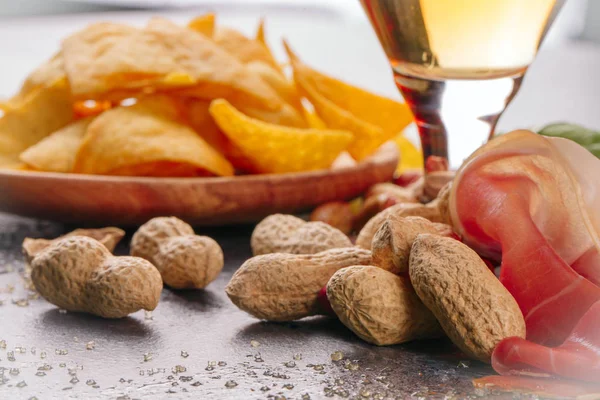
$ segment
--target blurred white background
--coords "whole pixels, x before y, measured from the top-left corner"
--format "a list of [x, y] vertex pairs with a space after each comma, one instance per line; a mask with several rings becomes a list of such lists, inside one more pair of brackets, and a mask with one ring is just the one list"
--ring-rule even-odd
[[[303, 7], [320, 8], [338, 16], [350, 18], [363, 18], [359, 0], [211, 0], [45, 0], [0, 0], [0, 18], [14, 16], [106, 11], [118, 9], [137, 9], [152, 8], [157, 9], [180, 8], [199, 6], [237, 7], [268, 8]], [[591, 40], [600, 42], [600, 0], [568, 0], [562, 12], [546, 42], [554, 43], [570, 39], [578, 39]]]

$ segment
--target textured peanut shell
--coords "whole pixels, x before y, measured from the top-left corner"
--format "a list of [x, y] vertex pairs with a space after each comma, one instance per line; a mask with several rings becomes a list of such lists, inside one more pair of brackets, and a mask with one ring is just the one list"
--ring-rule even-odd
[[416, 216], [425, 218], [433, 222], [442, 222], [437, 206], [427, 205], [412, 203], [400, 203], [386, 209], [377, 214], [367, 222], [365, 226], [360, 231], [356, 241], [357, 246], [367, 249], [371, 248], [372, 241], [375, 234], [389, 215], [395, 215], [401, 217]]
[[407, 187], [402, 187], [390, 182], [384, 183], [379, 183], [372, 186], [369, 190], [367, 196], [376, 196], [382, 194], [388, 195], [395, 199], [399, 203], [418, 203], [418, 189], [411, 186]]
[[418, 235], [425, 233], [443, 235], [452, 233], [452, 229], [448, 226], [444, 224], [434, 223], [422, 217], [400, 217], [394, 214], [390, 214], [386, 219], [375, 235], [372, 242], [372, 249], [373, 264], [395, 274], [403, 275], [408, 273], [409, 263], [409, 258], [412, 244]]
[[120, 318], [141, 309], [148, 310], [154, 310], [158, 304], [162, 289], [162, 281], [160, 275], [151, 263], [138, 257], [108, 257], [101, 266], [93, 274], [86, 287], [86, 302], [90, 313], [106, 318]]
[[161, 244], [168, 239], [172, 237], [187, 235], [194, 235], [194, 230], [190, 225], [175, 217], [158, 217], [150, 220], [141, 226], [132, 237], [130, 254], [137, 257], [141, 257], [156, 265], [155, 256], [159, 253]]
[[449, 202], [452, 185], [452, 182], [449, 182], [439, 191], [436, 203], [440, 214], [441, 220], [444, 223], [452, 226], [452, 223], [449, 206]]
[[160, 252], [155, 256], [156, 266], [162, 277], [165, 284], [173, 288], [181, 289], [190, 288], [203, 288], [216, 279], [224, 265], [224, 258], [222, 250], [215, 240], [205, 236], [186, 235], [167, 239], [160, 247]]
[[275, 214], [266, 218], [255, 227], [251, 237], [251, 244], [253, 255], [276, 253], [303, 254], [314, 254], [330, 249], [348, 247], [352, 246], [350, 239], [341, 231], [323, 222], [308, 222], [291, 215]]
[[115, 247], [125, 234], [124, 230], [114, 227], [105, 227], [107, 228], [93, 229], [77, 229], [64, 235], [52, 240], [44, 239], [25, 238], [22, 245], [23, 252], [28, 263], [31, 263], [32, 259], [40, 252], [56, 241], [66, 237], [77, 236], [84, 236], [92, 238], [100, 242], [111, 252], [113, 252]]
[[160, 273], [165, 284], [176, 289], [203, 288], [216, 279], [223, 267], [224, 263], [223, 253], [219, 245], [212, 239], [208, 237], [195, 235], [192, 227], [180, 219], [173, 217], [160, 217], [152, 219], [140, 227], [133, 237], [131, 244], [131, 255], [141, 257], [151, 262]]
[[255, 256], [244, 263], [236, 272], [231, 279], [225, 290], [232, 302], [239, 308], [260, 319], [275, 321], [291, 321], [320, 313], [317, 297], [320, 290], [325, 286], [332, 275], [339, 269], [354, 265], [367, 265], [371, 263], [371, 252], [367, 250], [351, 247], [350, 248], [332, 249], [317, 254], [305, 255], [300, 255], [277, 253]]
[[115, 257], [99, 242], [89, 237], [77, 236], [70, 236], [56, 241], [34, 257], [32, 261], [31, 279], [37, 291], [49, 302], [68, 311], [85, 312], [108, 318], [119, 318], [141, 309], [152, 310], [157, 306], [162, 288], [162, 280], [157, 270], [146, 260], [135, 257]]
[[323, 222], [339, 230], [346, 235], [348, 235], [352, 232], [354, 219], [354, 214], [352, 210], [352, 207], [348, 202], [336, 201], [334, 202], [329, 202], [321, 205], [314, 209], [310, 216], [310, 221], [315, 222]]
[[363, 340], [381, 346], [398, 344], [417, 339], [437, 337], [443, 336], [443, 332], [434, 316], [421, 301], [415, 293], [407, 278], [401, 277], [377, 267], [371, 266], [353, 266], [337, 271], [327, 283], [327, 297], [334, 311], [342, 323]]
[[502, 340], [512, 336], [525, 337], [525, 323], [521, 312], [514, 298], [487, 267], [478, 255], [467, 246], [456, 240], [428, 234], [418, 235], [411, 249], [409, 272], [412, 284], [418, 296], [433, 313], [448, 336], [462, 351], [470, 357], [489, 363], [495, 346]]
[[429, 173], [425, 175], [425, 182], [423, 188], [423, 193], [427, 198], [432, 199], [439, 197], [439, 193], [444, 186], [453, 181], [456, 173], [455, 171], [435, 171]]

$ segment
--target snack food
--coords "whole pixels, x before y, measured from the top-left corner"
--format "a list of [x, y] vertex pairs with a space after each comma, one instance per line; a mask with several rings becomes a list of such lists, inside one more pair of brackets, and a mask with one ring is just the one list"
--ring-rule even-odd
[[319, 292], [335, 272], [343, 268], [355, 265], [369, 265], [371, 261], [371, 251], [351, 247], [349, 248], [337, 248], [314, 254], [295, 254], [275, 253], [256, 256], [245, 262], [236, 272], [231, 279], [225, 290], [232, 302], [241, 309], [258, 318], [273, 321], [290, 321], [323, 313], [317, 300]]
[[31, 278], [38, 292], [51, 303], [68, 311], [85, 312], [107, 318], [122, 318], [133, 312], [143, 309], [150, 311], [156, 308], [162, 288], [162, 280], [158, 271], [146, 260], [136, 257], [115, 257], [99, 242], [89, 237], [79, 236], [70, 236], [58, 240], [40, 252], [33, 258]]
[[313, 170], [325, 168], [330, 165], [335, 159], [348, 145], [352, 141], [353, 135], [346, 131], [300, 129], [292, 128], [271, 124], [250, 118], [236, 109], [224, 99], [218, 99], [211, 103], [210, 111], [217, 124], [221, 129], [258, 171], [265, 173], [280, 173]]
[[[275, 58], [265, 39], [265, 20], [260, 20], [255, 37], [246, 36], [235, 28], [219, 24], [215, 14], [209, 13], [193, 19], [185, 26], [161, 18], [153, 18], [143, 27], [107, 22], [95, 23], [66, 37], [55, 55], [30, 73], [15, 96], [2, 104], [0, 118], [0, 168], [68, 173], [165, 177], [174, 176], [229, 176], [234, 174], [283, 173], [332, 168], [340, 153], [347, 151], [359, 161], [374, 153], [385, 141], [395, 136], [400, 150], [406, 153], [404, 166], [413, 165], [416, 151], [401, 135], [401, 131], [413, 119], [404, 104], [368, 92], [319, 73], [300, 61], [296, 55], [289, 52], [294, 69], [295, 81]], [[139, 105], [159, 98], [162, 104], [140, 115]], [[215, 111], [209, 112], [211, 102]]]
[[218, 243], [210, 237], [195, 235], [192, 227], [183, 221], [173, 217], [157, 217], [147, 222], [139, 228], [133, 236], [131, 244], [131, 255], [143, 258], [151, 262], [159, 271], [165, 284], [176, 289], [203, 288], [216, 279], [224, 265], [223, 253]]

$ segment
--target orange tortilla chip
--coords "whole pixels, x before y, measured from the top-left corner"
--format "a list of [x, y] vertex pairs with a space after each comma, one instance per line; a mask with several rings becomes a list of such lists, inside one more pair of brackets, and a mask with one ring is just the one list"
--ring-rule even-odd
[[188, 23], [187, 28], [191, 29], [208, 37], [212, 37], [214, 33], [215, 27], [215, 13], [208, 13], [201, 16], [195, 18]]
[[[228, 176], [233, 174], [233, 168], [228, 161], [204, 140], [193, 130], [180, 122], [181, 107], [173, 100], [165, 96], [140, 99], [132, 106], [114, 108], [98, 116], [89, 126], [76, 158], [74, 172], [93, 174], [132, 174], [136, 171], [149, 175], [161, 174], [155, 166], [170, 163], [183, 165], [173, 169], [178, 171], [194, 169], [196, 176], [206, 171], [215, 175]], [[190, 168], [182, 167], [189, 164]]]
[[198, 99], [187, 99], [183, 101], [186, 109], [186, 115], [187, 123], [210, 145], [221, 153], [223, 155], [228, 147], [229, 139], [220, 131], [209, 112], [210, 101]]
[[68, 173], [72, 172], [76, 155], [89, 125], [93, 121], [94, 117], [89, 117], [71, 123], [46, 137], [23, 152], [19, 157], [22, 162], [36, 170]]
[[392, 137], [406, 128], [414, 120], [409, 108], [406, 104], [370, 92], [321, 73], [309, 67], [298, 59], [287, 44], [284, 44], [294, 67], [294, 76], [310, 85], [321, 95], [359, 119], [379, 127], [384, 131], [386, 136]]
[[350, 85], [320, 73], [303, 64], [284, 41], [293, 69], [295, 82], [302, 94], [308, 98], [315, 108], [316, 112], [329, 128], [349, 130], [355, 134], [355, 139], [348, 150], [355, 159], [361, 160], [375, 152], [379, 146], [396, 135], [412, 122], [412, 115], [406, 105]]
[[266, 48], [269, 53], [271, 58], [277, 63], [276, 68], [283, 76], [283, 69], [281, 64], [277, 62], [266, 40], [265, 25], [265, 19], [261, 17], [256, 33], [255, 40], [260, 43]]
[[277, 125], [300, 128], [307, 128], [308, 124], [301, 114], [294, 108], [288, 104], [284, 104], [280, 109], [275, 111], [247, 106], [242, 103], [234, 103], [235, 107], [244, 114], [252, 118], [265, 122]]
[[248, 68], [259, 76], [276, 91], [280, 98], [292, 106], [297, 110], [301, 111], [303, 108], [301, 102], [301, 97], [297, 90], [296, 86], [293, 81], [289, 80], [282, 74], [275, 70], [272, 66], [261, 61], [254, 61], [247, 64], [247, 68]]
[[309, 127], [315, 129], [327, 129], [327, 127], [323, 120], [318, 116], [314, 110], [314, 107], [305, 98], [303, 102], [302, 101], [304, 119], [306, 120]]
[[225, 100], [219, 98], [211, 103], [210, 112], [219, 127], [252, 163], [256, 170], [265, 173], [283, 173], [323, 169], [328, 168], [340, 153], [349, 145], [353, 137], [352, 133], [341, 131], [301, 129], [286, 127], [267, 123], [253, 119], [241, 113]]
[[0, 119], [0, 167], [13, 167], [19, 164], [19, 154], [45, 137], [69, 123], [73, 119], [72, 100], [66, 79], [60, 79], [45, 87], [40, 87], [23, 96], [18, 96], [8, 102], [4, 114]]
[[[257, 172], [251, 161], [247, 159], [239, 148], [231, 142], [227, 136], [218, 127], [209, 111], [210, 102], [204, 100], [188, 99], [183, 102], [187, 108], [186, 120], [189, 125], [205, 140], [214, 148], [218, 150], [233, 166], [236, 170], [248, 173]], [[268, 115], [268, 111], [261, 110], [249, 109], [250, 112], [257, 116], [258, 119], [267, 118], [276, 118], [272, 115]]]
[[184, 88], [187, 95], [208, 99], [223, 97], [262, 107], [276, 109], [281, 106], [281, 101], [273, 89], [258, 76], [250, 71], [233, 56], [203, 35], [160, 18], [154, 18], [142, 29], [116, 24], [95, 24], [65, 39], [62, 45], [62, 52], [66, 71], [74, 94], [81, 98], [99, 98], [123, 91], [130, 94], [132, 90], [159, 90]]

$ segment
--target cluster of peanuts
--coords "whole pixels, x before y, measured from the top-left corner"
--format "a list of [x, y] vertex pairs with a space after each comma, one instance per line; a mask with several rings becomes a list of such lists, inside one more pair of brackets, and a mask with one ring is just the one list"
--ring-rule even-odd
[[150, 220], [139, 228], [132, 238], [130, 256], [114, 256], [112, 252], [126, 232], [118, 228], [79, 229], [53, 240], [26, 238], [23, 243], [23, 251], [31, 269], [31, 280], [37, 291], [49, 302], [67, 311], [84, 312], [107, 318], [120, 318], [142, 309], [152, 311], [157, 307], [164, 284], [175, 289], [204, 288], [218, 276], [224, 265], [223, 252], [219, 245], [209, 237], [196, 235], [190, 225], [174, 217], [160, 217]]
[[[467, 356], [490, 363], [492, 351], [502, 339], [512, 336], [525, 337], [525, 322], [516, 301], [497, 279], [486, 263], [454, 233], [448, 207], [453, 175], [444, 161], [433, 158], [427, 161], [425, 177], [406, 175], [396, 182], [373, 185], [362, 202], [336, 202], [322, 205], [313, 211], [309, 222], [291, 215], [274, 214], [266, 218], [256, 226], [251, 238], [253, 256], [237, 270], [226, 287], [226, 293], [237, 307], [258, 318], [271, 321], [290, 321], [321, 314], [333, 315], [360, 338], [375, 345], [392, 345], [418, 339], [448, 336]], [[36, 289], [46, 300], [66, 310], [91, 313], [106, 318], [119, 318], [141, 309], [151, 311], [157, 307], [163, 284], [175, 289], [204, 288], [218, 276], [224, 265], [222, 250], [212, 238], [196, 235], [191, 226], [174, 217], [161, 217], [147, 221], [132, 237], [129, 256], [114, 256], [112, 252], [125, 233], [119, 228], [74, 231], [55, 240], [26, 239], [23, 244], [24, 253], [31, 267], [31, 279]]]
[[[478, 254], [461, 242], [453, 230], [448, 210], [452, 176], [447, 171], [435, 177], [436, 187], [420, 178], [405, 188], [392, 183], [372, 186], [362, 209], [357, 212], [348, 211], [352, 204], [340, 203], [326, 204], [314, 211], [310, 223], [290, 215], [277, 214], [268, 217], [257, 225], [251, 237], [251, 244], [254, 256], [243, 264], [234, 274], [226, 288], [227, 295], [237, 307], [258, 318], [271, 321], [290, 321], [316, 315], [333, 313], [348, 328], [364, 341], [377, 345], [392, 345], [414, 340], [447, 336], [468, 356], [489, 363], [493, 349], [502, 339], [513, 336], [525, 337], [525, 322], [517, 303]], [[376, 203], [382, 208], [368, 219], [365, 214], [372, 212], [368, 203]], [[354, 244], [350, 235], [356, 234]]]

